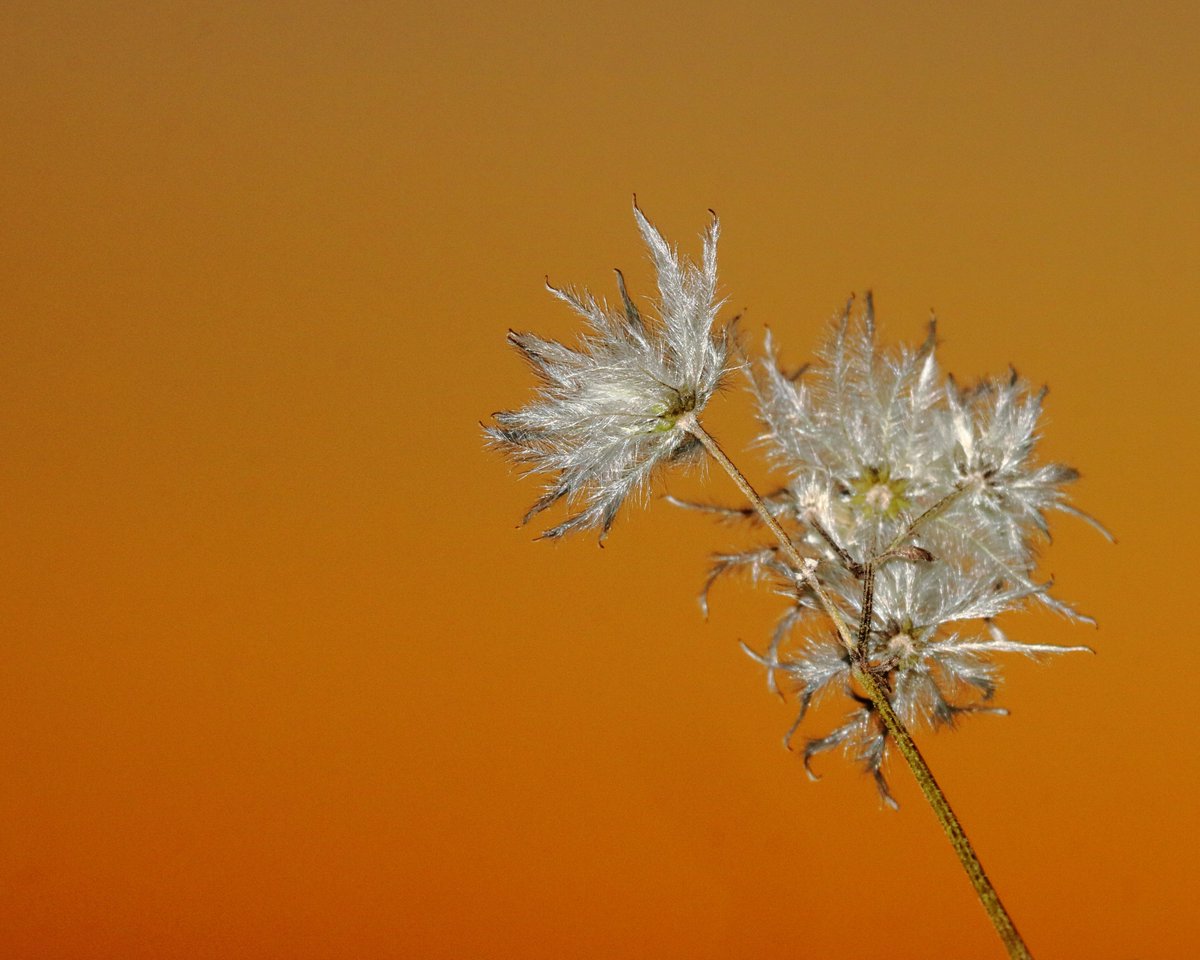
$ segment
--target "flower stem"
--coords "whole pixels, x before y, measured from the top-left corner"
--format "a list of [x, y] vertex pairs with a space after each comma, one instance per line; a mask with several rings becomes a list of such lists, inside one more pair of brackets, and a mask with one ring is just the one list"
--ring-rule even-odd
[[910, 734], [892, 707], [885, 691], [875, 674], [856, 665], [852, 676], [867, 695], [913, 774], [921, 790], [950, 841], [982, 904], [1012, 960], [1032, 960], [1032, 956], [990, 881], [961, 824]]
[[886, 729], [910, 768], [921, 790], [946, 834], [982, 904], [1012, 960], [1033, 960], [1031, 955], [985, 872], [981, 863], [949, 802], [904, 724], [892, 707], [885, 688], [866, 662], [857, 637], [852, 635], [843, 616], [816, 577], [817, 560], [802, 556], [750, 483], [713, 438], [700, 424], [692, 412], [677, 420], [677, 426], [696, 437], [709, 453], [726, 471], [757, 511], [765, 524], [779, 542], [798, 579], [812, 587], [823, 607], [833, 621], [844, 644], [851, 655], [852, 676], [869, 698]]
[[675, 421], [678, 428], [692, 434], [706, 449], [709, 454], [723, 467], [760, 515], [761, 519], [776, 537], [794, 568], [799, 572], [812, 563], [807, 561], [799, 553], [770, 511], [761, 497], [712, 436], [704, 429], [695, 416], [694, 412], [688, 412]]
[[855, 640], [842, 614], [815, 576], [817, 559], [803, 557], [769, 510], [765, 503], [746, 478], [725, 453], [718, 443], [700, 424], [693, 413], [689, 412], [678, 419], [676, 427], [690, 433], [699, 440], [713, 458], [723, 467], [757, 511], [763, 521], [779, 542], [798, 579], [811, 587], [816, 594], [823, 608], [834, 624], [841, 640], [848, 652], [855, 649]]

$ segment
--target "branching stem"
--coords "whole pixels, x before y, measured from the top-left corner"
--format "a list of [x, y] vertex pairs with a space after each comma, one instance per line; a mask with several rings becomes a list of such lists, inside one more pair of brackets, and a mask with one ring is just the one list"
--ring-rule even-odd
[[886, 692], [876, 675], [862, 665], [855, 665], [853, 672], [854, 679], [870, 699], [876, 711], [910, 769], [948, 838], [981, 902], [1012, 960], [1033, 960], [1030, 953], [987, 875], [962, 826], [913, 739], [891, 705]]
[[867, 646], [873, 618], [874, 585], [875, 577], [875, 564], [872, 560], [866, 564], [863, 576], [863, 590], [860, 621], [856, 642], [855, 653], [855, 661], [865, 662], [867, 655]]
[[[995, 890], [958, 819], [907, 729], [892, 707], [885, 687], [865, 659], [865, 632], [869, 631], [869, 601], [864, 595], [863, 618], [854, 634], [816, 576], [818, 561], [801, 555], [757, 492], [716, 441], [700, 424], [690, 411], [677, 420], [677, 427], [695, 436], [728, 474], [758, 512], [767, 527], [777, 539], [798, 580], [812, 588], [826, 613], [830, 616], [846, 649], [850, 652], [853, 678], [869, 699], [885, 728], [907, 763], [921, 790], [950, 841], [981, 902], [1003, 943], [1011, 960], [1033, 960], [1031, 955]], [[904, 536], [946, 508], [959, 495], [956, 490], [916, 519]], [[867, 564], [864, 592], [869, 592], [873, 584], [873, 564]], [[903, 538], [898, 537], [893, 550]]]
[[700, 424], [692, 411], [678, 418], [677, 427], [695, 436], [704, 446], [708, 452], [726, 471], [758, 512], [761, 518], [780, 544], [788, 561], [795, 573], [797, 580], [806, 584], [812, 588], [824, 610], [834, 623], [840, 638], [847, 651], [855, 650], [855, 639], [844, 617], [814, 574], [819, 562], [814, 558], [803, 557], [769, 510], [761, 497], [738, 468], [734, 465], [714, 438]]
[[915, 533], [920, 527], [944, 513], [963, 494], [966, 488], [962, 485], [958, 485], [954, 489], [924, 511], [893, 539], [884, 553], [889, 554], [898, 548]]

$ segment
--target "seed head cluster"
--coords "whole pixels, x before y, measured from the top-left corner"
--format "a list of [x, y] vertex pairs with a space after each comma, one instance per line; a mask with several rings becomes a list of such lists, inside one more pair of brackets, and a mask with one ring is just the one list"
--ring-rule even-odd
[[[992, 705], [999, 678], [998, 654], [1040, 656], [1089, 648], [1027, 643], [1009, 637], [995, 622], [1006, 611], [1039, 604], [1075, 620], [1087, 620], [1036, 577], [1038, 553], [1048, 540], [1047, 514], [1058, 510], [1105, 529], [1067, 502], [1066, 488], [1078, 475], [1066, 465], [1039, 462], [1034, 453], [1045, 390], [1035, 390], [1014, 372], [965, 387], [938, 369], [934, 321], [920, 345], [885, 348], [879, 345], [870, 294], [835, 317], [812, 364], [794, 372], [781, 369], [769, 333], [763, 358], [747, 366], [766, 448], [786, 484], [752, 510], [683, 504], [712, 512], [764, 520], [780, 543], [716, 556], [702, 599], [717, 578], [736, 570], [783, 581], [791, 603], [763, 651], [746, 650], [765, 669], [769, 687], [793, 692], [801, 709], [785, 740], [790, 744], [811, 703], [831, 692], [845, 694], [853, 705], [840, 726], [802, 746], [806, 769], [815, 755], [841, 747], [873, 776], [884, 801], [893, 803], [882, 772], [891, 737], [879, 713], [886, 705], [855, 692], [854, 678], [871, 676], [905, 726], [952, 726], [966, 713], [1004, 713]], [[547, 288], [584, 318], [589, 327], [574, 347], [526, 333], [510, 332], [509, 341], [531, 365], [540, 382], [534, 400], [520, 410], [497, 413], [485, 437], [528, 472], [546, 477], [545, 489], [524, 520], [563, 500], [568, 516], [540, 536], [555, 539], [575, 530], [598, 529], [603, 540], [627, 497], [644, 490], [657, 467], [695, 452], [698, 438], [733, 474], [752, 501], [759, 499], [696, 419], [738, 357], [731, 324], [717, 325], [716, 216], [704, 234], [700, 264], [679, 256], [635, 205], [633, 213], [657, 273], [658, 294], [648, 315], [635, 305], [618, 270], [619, 310], [573, 288]]]
[[[1007, 636], [994, 621], [1002, 613], [1037, 602], [1078, 621], [1089, 619], [1053, 596], [1035, 574], [1038, 550], [1048, 539], [1047, 512], [1061, 510], [1101, 526], [1068, 503], [1064, 487], [1079, 476], [1069, 466], [1038, 463], [1033, 456], [1044, 390], [1035, 391], [1015, 373], [965, 388], [938, 370], [934, 322], [921, 346], [886, 350], [877, 345], [873, 304], [869, 294], [860, 310], [850, 305], [835, 319], [815, 363], [791, 375], [780, 368], [770, 341], [751, 378], [770, 458], [788, 476], [787, 486], [771, 498], [772, 512], [819, 563], [820, 579], [847, 623], [857, 626], [859, 649], [848, 649], [807, 590], [799, 589], [766, 650], [753, 656], [766, 667], [772, 689], [782, 680], [797, 696], [801, 713], [788, 736], [789, 742], [812, 701], [831, 690], [848, 693], [855, 707], [838, 729], [804, 744], [804, 763], [823, 751], [843, 747], [873, 775], [885, 801], [892, 803], [882, 772], [889, 738], [869, 701], [854, 695], [850, 676], [856, 653], [884, 683], [893, 707], [907, 725], [953, 725], [962, 715], [979, 712], [1004, 713], [991, 705], [999, 677], [995, 654], [1018, 653], [1032, 657], [1087, 648], [1024, 643]], [[776, 548], [719, 556], [713, 576], [746, 566], [757, 574], [782, 568]]]

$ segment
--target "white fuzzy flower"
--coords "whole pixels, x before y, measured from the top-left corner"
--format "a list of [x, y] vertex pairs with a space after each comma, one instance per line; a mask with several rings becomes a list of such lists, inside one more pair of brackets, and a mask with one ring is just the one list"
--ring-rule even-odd
[[[1036, 392], [1012, 370], [1008, 379], [986, 379], [970, 388], [959, 387], [951, 378], [946, 385], [945, 445], [959, 501], [932, 524], [933, 535], [964, 541], [955, 548], [978, 556], [1000, 575], [1019, 580], [1034, 565], [1036, 547], [1050, 537], [1045, 514], [1052, 509], [1081, 518], [1109, 538], [1107, 531], [1091, 517], [1067, 502], [1063, 486], [1079, 478], [1076, 469], [1060, 464], [1037, 464], [1033, 456], [1045, 388]], [[1043, 592], [1042, 602], [1071, 616], [1069, 609]]]
[[987, 568], [994, 577], [1019, 583], [1048, 606], [1072, 616], [1072, 611], [1029, 580], [1036, 563], [1036, 548], [1047, 532], [1046, 511], [1059, 510], [1082, 518], [1107, 534], [1094, 520], [1067, 503], [1064, 486], [1078, 477], [1076, 470], [1057, 464], [1038, 464], [1032, 456], [1044, 390], [1036, 394], [1014, 374], [1005, 381], [987, 379], [967, 391], [938, 373], [933, 325], [922, 346], [885, 351], [876, 344], [872, 301], [869, 294], [862, 315], [854, 318], [849, 306], [836, 320], [829, 340], [818, 353], [819, 361], [795, 376], [786, 376], [770, 357], [752, 380], [773, 461], [790, 474], [791, 512], [807, 542], [845, 567], [847, 553], [862, 563], [899, 540], [919, 545], [939, 557], [956, 558]]
[[[1027, 643], [1009, 638], [993, 621], [1001, 613], [1022, 607], [1034, 591], [1019, 584], [999, 584], [983, 568], [965, 569], [937, 559], [930, 562], [891, 562], [881, 566], [873, 582], [872, 626], [865, 641], [865, 658], [871, 669], [885, 680], [893, 708], [910, 728], [921, 725], [954, 727], [958, 717], [974, 713], [1007, 713], [989, 705], [1001, 677], [996, 654], [1018, 653], [1033, 658], [1062, 652], [1087, 651], [1088, 647]], [[806, 609], [797, 605], [781, 621], [785, 635], [776, 637], [767, 656], [750, 655], [784, 678], [796, 694], [801, 711], [787, 737], [789, 741], [811, 703], [831, 689], [851, 690], [851, 656], [835, 635], [820, 619], [800, 616]], [[844, 724], [828, 735], [807, 741], [803, 752], [806, 768], [813, 755], [842, 746], [872, 774], [886, 803], [892, 801], [880, 768], [886, 754], [886, 734], [869, 701], [859, 700]], [[852, 620], [862, 614], [862, 592], [851, 588], [846, 578], [835, 576], [829, 579]], [[810, 631], [797, 648], [785, 649], [793, 624], [805, 620]]]
[[[764, 361], [753, 383], [773, 459], [797, 481], [816, 475], [831, 482], [840, 498], [848, 504], [844, 526], [857, 537], [889, 527], [916, 500], [945, 493], [947, 476], [936, 461], [941, 426], [932, 413], [941, 401], [932, 327], [926, 342], [916, 350], [905, 348], [887, 354], [876, 347], [872, 297], [869, 293], [859, 323], [853, 323], [849, 305], [836, 321], [830, 340], [818, 351], [818, 362], [788, 376], [770, 359]], [[773, 345], [768, 334], [767, 353], [773, 355]]]
[[541, 381], [533, 402], [518, 411], [495, 413], [495, 425], [484, 429], [488, 439], [529, 472], [550, 475], [545, 491], [526, 514], [525, 521], [563, 498], [575, 512], [541, 536], [554, 539], [576, 529], [599, 528], [603, 539], [626, 497], [643, 489], [657, 465], [687, 455], [696, 445], [689, 434], [676, 427], [680, 416], [703, 408], [727, 371], [731, 334], [729, 326], [713, 329], [718, 311], [716, 257], [719, 224], [715, 214], [704, 238], [701, 264], [680, 257], [634, 204], [634, 215], [657, 272], [659, 294], [653, 316], [645, 316], [629, 297], [620, 271], [616, 273], [623, 308], [617, 312], [585, 291], [547, 287], [589, 323], [577, 349], [527, 333], [510, 332], [509, 341], [527, 360]]

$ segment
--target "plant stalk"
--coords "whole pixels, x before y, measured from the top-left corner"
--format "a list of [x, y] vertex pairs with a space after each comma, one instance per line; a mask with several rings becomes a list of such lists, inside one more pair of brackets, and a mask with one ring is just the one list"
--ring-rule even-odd
[[[816, 577], [817, 560], [802, 556], [751, 484], [691, 412], [677, 420], [678, 428], [692, 434], [725, 470], [754, 507], [768, 528], [779, 542], [798, 579], [812, 587], [851, 656], [852, 677], [869, 698], [890, 736], [908, 765], [920, 788], [947, 836], [982, 905], [1001, 939], [1011, 960], [1032, 960], [1032, 956], [990, 881], [962, 826], [908, 730], [891, 705], [885, 688], [866, 662], [860, 638], [852, 634], [844, 618]], [[928, 512], [936, 513], [940, 503]]]
[[857, 664], [853, 670], [853, 677], [870, 699], [887, 730], [913, 774], [920, 788], [947, 836], [982, 904], [1012, 960], [1032, 960], [1032, 956], [985, 872], [981, 862], [955, 813], [912, 737], [892, 707], [878, 676]]
[[696, 419], [694, 412], [689, 412], [677, 419], [677, 427], [692, 434], [705, 447], [707, 451], [726, 471], [753, 506], [779, 543], [796, 574], [797, 579], [806, 583], [814, 590], [823, 608], [834, 624], [841, 640], [848, 652], [855, 650], [855, 640], [844, 618], [814, 574], [819, 561], [814, 558], [803, 557], [769, 510], [761, 497], [716, 441]]

